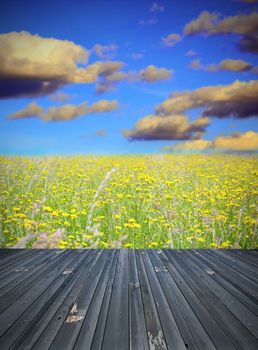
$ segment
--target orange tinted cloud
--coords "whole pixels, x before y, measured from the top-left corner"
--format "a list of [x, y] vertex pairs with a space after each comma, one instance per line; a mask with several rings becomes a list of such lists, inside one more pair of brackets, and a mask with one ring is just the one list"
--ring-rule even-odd
[[110, 112], [115, 110], [119, 108], [119, 103], [115, 100], [107, 101], [109, 100], [100, 100], [89, 106], [88, 106], [86, 102], [76, 105], [69, 104], [58, 107], [51, 107], [45, 110], [34, 102], [28, 105], [26, 108], [14, 113], [8, 117], [13, 120], [29, 118], [33, 118], [32, 117], [41, 119], [45, 121], [65, 121], [74, 119], [84, 115], [95, 113], [99, 113]]
[[253, 69], [252, 65], [246, 61], [239, 59], [225, 59], [216, 64], [211, 64], [205, 65], [201, 64], [200, 58], [192, 61], [188, 67], [192, 69], [198, 70], [202, 70], [212, 72], [223, 71], [240, 72], [244, 72], [249, 71]]
[[230, 34], [236, 34], [240, 35], [240, 40], [238, 45], [241, 51], [244, 51], [256, 53], [258, 52], [258, 12], [253, 12], [250, 14], [244, 14], [233, 16], [226, 17], [222, 18], [220, 14], [216, 12], [211, 13], [206, 11], [204, 11], [195, 19], [186, 24], [184, 28], [184, 34], [188, 36], [202, 33], [207, 35]]
[[105, 59], [111, 59], [115, 57], [118, 46], [113, 44], [107, 45], [103, 45], [97, 44], [90, 50], [93, 52], [100, 58]]
[[165, 147], [166, 151], [202, 151], [211, 150], [220, 152], [227, 151], [234, 151], [239, 152], [254, 151], [258, 150], [258, 133], [251, 131], [243, 133], [235, 133], [231, 135], [227, 136], [219, 136], [213, 140], [210, 141], [201, 139], [197, 140], [192, 140]]
[[200, 138], [208, 125], [209, 125], [209, 118], [200, 118], [195, 121], [190, 123], [185, 115], [171, 115], [166, 117], [154, 115], [150, 115], [141, 119], [136, 123], [135, 127], [131, 130], [125, 130], [124, 135], [127, 139], [132, 140], [185, 140], [195, 138]]
[[168, 69], [164, 68], [159, 68], [153, 65], [149, 65], [148, 67], [140, 71], [140, 79], [143, 81], [150, 83], [156, 82], [158, 81], [170, 79], [172, 76], [172, 71]]
[[172, 33], [167, 36], [163, 38], [162, 37], [162, 41], [165, 47], [172, 47], [176, 45], [176, 44], [182, 40], [182, 39], [181, 35], [180, 35], [176, 33]]
[[224, 118], [232, 116], [236, 118], [241, 118], [258, 117], [258, 80], [246, 82], [237, 81], [228, 85], [207, 86], [192, 91], [178, 92], [172, 93], [169, 98], [162, 103], [157, 108], [156, 113], [160, 115], [168, 115], [181, 113], [194, 108], [204, 108], [203, 115], [213, 117]]
[[60, 87], [66, 84], [73, 83], [91, 83], [95, 82], [102, 76], [108, 76], [119, 70], [123, 67], [124, 63], [115, 61], [109, 62], [96, 62], [87, 66], [89, 55], [88, 50], [70, 41], [51, 38], [43, 38], [38, 35], [33, 35], [28, 32], [12, 32], [5, 34], [0, 34], [0, 98], [46, 95], [55, 91]]

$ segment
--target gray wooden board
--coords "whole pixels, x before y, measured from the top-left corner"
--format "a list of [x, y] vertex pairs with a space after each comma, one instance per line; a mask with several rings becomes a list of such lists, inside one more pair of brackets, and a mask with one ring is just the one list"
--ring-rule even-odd
[[258, 270], [258, 250], [127, 250], [123, 249], [99, 250], [58, 250], [0, 249], [0, 349], [32, 349], [43, 350], [47, 349], [138, 350], [181, 349], [258, 349]]

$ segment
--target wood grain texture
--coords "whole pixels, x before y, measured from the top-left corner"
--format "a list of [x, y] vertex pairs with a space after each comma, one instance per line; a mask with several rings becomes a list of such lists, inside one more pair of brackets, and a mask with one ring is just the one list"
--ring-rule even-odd
[[0, 349], [50, 349], [135, 350], [194, 349], [258, 349], [258, 250], [135, 250], [131, 249], [91, 250], [62, 250], [54, 249], [14, 250], [2, 249], [0, 253]]

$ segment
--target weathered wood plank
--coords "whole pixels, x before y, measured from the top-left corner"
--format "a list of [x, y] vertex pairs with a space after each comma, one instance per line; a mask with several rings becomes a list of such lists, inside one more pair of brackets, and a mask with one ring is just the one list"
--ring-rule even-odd
[[174, 279], [174, 274], [169, 272], [169, 262], [164, 258], [162, 263], [161, 256], [161, 251], [152, 250], [148, 251], [154, 268], [156, 270], [159, 281], [171, 309], [174, 315], [175, 319], [183, 338], [185, 344], [188, 348], [193, 349], [216, 349], [210, 338], [194, 312], [191, 305], [185, 297]]
[[105, 265], [99, 280], [97, 287], [92, 299], [88, 310], [84, 319], [78, 336], [74, 348], [75, 350], [86, 349], [90, 349], [94, 335], [99, 316], [100, 311], [102, 306], [103, 300], [107, 285], [108, 280], [110, 276], [112, 268], [116, 267], [115, 266], [115, 256], [116, 254], [114, 250], [110, 250], [108, 257], [105, 262]]
[[257, 271], [258, 265], [258, 261], [257, 256], [253, 256], [252, 254], [248, 254], [243, 251], [239, 250], [234, 251], [230, 250], [229, 249], [229, 253], [234, 256], [238, 258], [244, 262], [245, 262]]
[[130, 341], [130, 350], [136, 349], [149, 350], [148, 339], [146, 328], [143, 306], [141, 288], [141, 284], [139, 278], [138, 268], [136, 260], [135, 251], [131, 249], [129, 251], [129, 319], [130, 327], [129, 331]]
[[73, 349], [76, 341], [92, 300], [94, 294], [105, 267], [110, 251], [107, 250], [99, 252], [99, 257], [96, 263], [90, 272], [89, 279], [88, 283], [84, 284], [77, 297], [70, 311], [61, 327], [55, 337], [49, 349]]
[[6, 258], [11, 257], [9, 256], [13, 256], [18, 253], [21, 253], [21, 250], [19, 249], [13, 249], [3, 248], [1, 249], [0, 250], [0, 262], [1, 262]]
[[129, 280], [128, 271], [128, 250], [122, 249], [119, 255], [117, 268], [110, 303], [109, 309], [107, 317], [106, 326], [102, 345], [104, 349], [109, 349], [118, 350], [122, 349], [126, 350], [129, 349], [129, 330], [128, 297], [128, 284]]
[[73, 349], [90, 349], [94, 335], [99, 316], [100, 311], [103, 301], [103, 299], [107, 285], [108, 280], [110, 276], [112, 269], [115, 265], [115, 257], [118, 253], [114, 251], [110, 251], [106, 261], [95, 292], [92, 298], [87, 312], [84, 318], [82, 323], [75, 343]]
[[147, 274], [152, 294], [154, 298], [159, 318], [160, 319], [166, 341], [172, 348], [179, 349], [185, 349], [185, 343], [184, 343], [176, 322], [162, 289], [157, 276], [160, 270], [155, 270], [152, 265], [147, 251], [143, 251], [142, 256]]
[[116, 254], [116, 255], [114, 259], [114, 265], [112, 270], [111, 268], [111, 271], [107, 284], [106, 290], [104, 295], [101, 309], [99, 315], [98, 321], [96, 327], [94, 336], [92, 341], [91, 348], [95, 350], [101, 350], [102, 348], [103, 339], [104, 335], [107, 316], [109, 308], [114, 281], [117, 269], [119, 252], [117, 249]]
[[28, 335], [24, 337], [23, 344], [24, 348], [48, 349], [69, 313], [73, 306], [78, 295], [82, 288], [86, 283], [94, 265], [95, 265], [99, 255], [96, 251], [84, 251], [85, 261], [84, 259], [78, 271], [68, 283], [61, 291], [57, 298], [53, 302], [41, 317], [36, 319], [34, 326], [29, 331]]
[[[41, 264], [40, 271], [35, 275], [25, 275], [25, 278], [9, 292], [1, 297], [0, 302], [0, 313], [2, 313], [10, 306], [28, 292], [31, 293], [31, 287], [37, 285], [37, 283], [41, 283], [47, 276], [48, 278], [48, 273], [50, 273], [54, 270], [58, 272], [60, 268], [59, 262], [63, 260], [67, 255], [71, 256], [71, 252], [65, 251], [55, 255], [48, 261]], [[39, 292], [40, 288], [37, 288], [37, 292]], [[65, 259], [65, 263], [69, 259]]]
[[[82, 251], [78, 250], [71, 253], [73, 257], [70, 264], [66, 267], [65, 262], [63, 263], [65, 270], [60, 274], [56, 278], [44, 291], [24, 312], [17, 320], [5, 333], [3, 337], [4, 344], [7, 349], [11, 341], [12, 336], [14, 336], [21, 341], [24, 337], [24, 333], [27, 333], [33, 322], [35, 322], [35, 319], [39, 319], [49, 307], [56, 298], [61, 290], [64, 288], [72, 277], [73, 272], [77, 273], [78, 266], [84, 258]], [[17, 342], [12, 346], [16, 347]]]
[[11, 290], [26, 278], [33, 275], [35, 276], [37, 271], [41, 268], [44, 262], [48, 263], [51, 256], [55, 256], [55, 252], [50, 251], [44, 252], [42, 251], [28, 259], [18, 267], [10, 269], [3, 273], [0, 280], [0, 298], [6, 293]]
[[228, 253], [224, 250], [210, 250], [210, 253], [215, 255], [218, 259], [223, 261], [240, 275], [243, 277], [246, 277], [254, 283], [257, 284], [258, 282], [258, 271], [249, 264], [240, 260], [236, 255]]
[[33, 349], [38, 350], [53, 349], [88, 350], [115, 349], [135, 350], [194, 349], [258, 349], [258, 250], [132, 250], [59, 250], [55, 249], [11, 250], [5, 249], [0, 251], [0, 349]]
[[[257, 331], [255, 324], [256, 316], [250, 312], [241, 303], [237, 303], [234, 297], [226, 291], [213, 279], [213, 275], [209, 274], [205, 270], [200, 269], [194, 256], [185, 251], [181, 251], [180, 254], [176, 253], [177, 259], [177, 263], [181, 263], [188, 272], [187, 276], [192, 288], [197, 289], [197, 280], [198, 282], [198, 287], [202, 296], [201, 300], [205, 300], [205, 304], [209, 304], [209, 311], [212, 317], [219, 323], [223, 330], [223, 332], [231, 341], [237, 349], [245, 349], [246, 343], [243, 339], [250, 339], [249, 349], [255, 349], [256, 343], [255, 339], [250, 332], [256, 335]], [[245, 328], [241, 322], [241, 321], [245, 320]], [[250, 321], [248, 317], [252, 318]]]
[[[232, 291], [232, 288], [236, 288], [238, 290], [246, 296], [244, 303], [249, 306], [254, 313], [258, 315], [257, 313], [258, 295], [258, 286], [246, 277], [238, 273], [227, 264], [219, 259], [217, 257], [205, 250], [196, 250], [193, 254], [198, 254], [200, 259], [204, 260], [206, 264], [210, 267], [210, 269], [217, 273], [217, 275], [221, 276], [221, 283], [224, 283], [225, 288], [227, 289], [226, 284]], [[228, 285], [228, 283], [232, 285], [232, 287]], [[253, 305], [256, 304], [256, 306]]]
[[168, 349], [158, 314], [154, 298], [152, 294], [150, 285], [145, 268], [142, 257], [142, 253], [145, 254], [147, 253], [140, 251], [136, 251], [137, 267], [138, 265], [139, 277], [140, 281], [142, 290], [142, 298], [147, 332], [149, 344], [150, 349], [157, 349], [159, 350]]
[[64, 253], [58, 256], [59, 259], [65, 257], [67, 258], [63, 260], [62, 265], [56, 264], [55, 266], [51, 264], [45, 271], [46, 272], [45, 276], [40, 276], [35, 278], [36, 282], [30, 281], [30, 283], [25, 290], [22, 291], [22, 296], [20, 296], [15, 293], [15, 297], [11, 296], [11, 299], [8, 300], [7, 296], [5, 297], [7, 306], [2, 305], [4, 310], [0, 315], [0, 336], [2, 336], [7, 330], [22, 314], [46, 289], [50, 287], [51, 283], [62, 273], [71, 262], [74, 257], [69, 251]]

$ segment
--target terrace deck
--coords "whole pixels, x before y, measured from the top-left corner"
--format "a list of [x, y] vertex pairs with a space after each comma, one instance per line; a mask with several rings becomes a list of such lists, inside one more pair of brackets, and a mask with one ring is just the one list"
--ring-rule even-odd
[[89, 250], [55, 250], [0, 250], [0, 349], [54, 349], [63, 350], [68, 349], [143, 350], [152, 349], [258, 349], [258, 250]]

